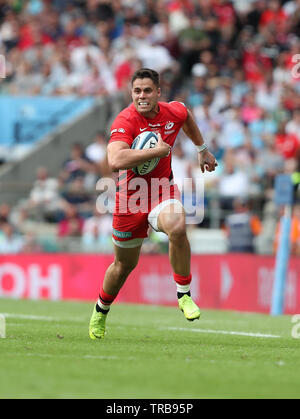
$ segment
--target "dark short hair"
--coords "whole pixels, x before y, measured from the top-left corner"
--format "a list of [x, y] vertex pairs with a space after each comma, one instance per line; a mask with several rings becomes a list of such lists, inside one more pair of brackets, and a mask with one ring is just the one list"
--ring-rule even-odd
[[151, 79], [156, 86], [159, 87], [159, 74], [154, 70], [146, 68], [141, 68], [134, 73], [131, 80], [131, 86], [135, 80], [138, 79], [142, 79], [147, 78]]

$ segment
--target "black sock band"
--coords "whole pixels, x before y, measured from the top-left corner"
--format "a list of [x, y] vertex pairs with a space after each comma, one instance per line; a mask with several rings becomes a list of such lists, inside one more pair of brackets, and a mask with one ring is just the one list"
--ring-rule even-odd
[[108, 313], [110, 309], [109, 308], [106, 310], [102, 309], [97, 303], [96, 305], [96, 311], [98, 312], [102, 312], [100, 313], [106, 314]]
[[185, 293], [177, 292], [177, 298], [179, 299], [185, 295], [191, 296], [191, 295], [190, 291], [189, 291]]

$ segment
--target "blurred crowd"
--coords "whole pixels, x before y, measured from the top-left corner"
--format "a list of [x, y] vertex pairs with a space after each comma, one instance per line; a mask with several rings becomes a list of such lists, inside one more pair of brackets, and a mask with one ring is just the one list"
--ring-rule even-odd
[[[251, 238], [263, 237], [258, 243], [259, 251], [276, 248], [276, 227], [280, 213], [273, 202], [275, 176], [280, 173], [290, 174], [297, 186], [300, 169], [300, 0], [86, 0], [26, 0], [0, 1], [0, 54], [5, 55], [7, 77], [0, 84], [1, 93], [16, 95], [57, 95], [102, 96], [121, 95], [125, 104], [130, 102], [130, 76], [140, 66], [153, 68], [160, 73], [163, 101], [180, 100], [192, 110], [207, 144], [218, 160], [219, 166], [215, 173], [205, 174], [205, 217], [200, 227], [221, 227], [232, 242], [229, 247], [233, 251], [257, 251], [257, 245], [245, 248], [241, 245], [236, 246], [236, 234]], [[93, 144], [84, 150], [80, 144], [74, 144], [58, 178], [49, 178], [45, 167], [38, 170], [37, 179], [28, 199], [16, 212], [2, 204], [0, 211], [1, 222], [0, 251], [4, 236], [15, 237], [13, 247], [27, 249], [34, 248], [34, 237], [24, 231], [22, 236], [15, 234], [12, 225], [23, 227], [32, 220], [46, 222], [55, 227], [58, 237], [70, 236], [79, 237], [88, 249], [93, 249], [97, 228], [101, 243], [108, 246], [110, 216], [99, 215], [95, 209], [95, 195], [91, 193], [99, 177], [108, 175], [105, 159], [105, 148], [109, 135], [109, 127], [105, 127], [106, 132], [100, 134]], [[181, 133], [173, 152], [173, 170], [175, 179], [192, 178], [196, 182], [200, 174], [193, 144]], [[293, 253], [300, 254], [300, 216], [297, 204], [293, 216]], [[149, 247], [150, 251], [157, 250], [162, 239], [155, 237]], [[240, 224], [242, 218], [245, 229], [235, 231], [232, 227]], [[43, 249], [51, 249], [51, 243], [45, 243]], [[3, 221], [8, 213], [10, 222]]]

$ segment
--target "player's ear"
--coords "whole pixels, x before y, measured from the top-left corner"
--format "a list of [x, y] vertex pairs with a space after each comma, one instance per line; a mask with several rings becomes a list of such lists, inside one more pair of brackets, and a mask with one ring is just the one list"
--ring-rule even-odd
[[157, 89], [158, 93], [158, 97], [162, 96], [161, 95], [161, 88], [159, 88]]

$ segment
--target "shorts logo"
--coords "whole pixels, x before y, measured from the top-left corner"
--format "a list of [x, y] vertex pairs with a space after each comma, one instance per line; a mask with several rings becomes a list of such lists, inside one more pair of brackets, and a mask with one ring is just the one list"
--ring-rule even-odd
[[171, 130], [169, 129], [173, 128], [174, 124], [174, 122], [168, 122], [165, 126], [165, 130]]
[[124, 128], [120, 128], [119, 127], [118, 132], [123, 133], [125, 133], [125, 129]]
[[132, 236], [132, 232], [122, 232], [115, 229], [113, 229], [113, 233], [116, 237], [121, 238], [131, 238]]

